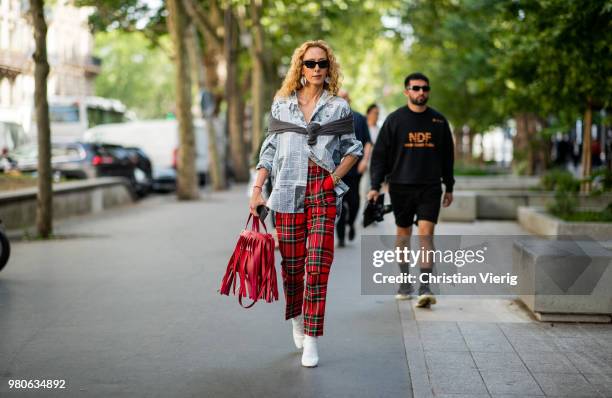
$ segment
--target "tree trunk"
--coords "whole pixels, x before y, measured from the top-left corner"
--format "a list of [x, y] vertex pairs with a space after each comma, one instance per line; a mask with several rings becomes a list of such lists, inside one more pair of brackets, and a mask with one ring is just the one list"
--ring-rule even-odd
[[251, 84], [252, 106], [252, 158], [257, 159], [261, 143], [264, 136], [264, 124], [263, 122], [264, 110], [264, 36], [263, 29], [260, 22], [262, 11], [262, 0], [252, 0], [250, 5], [252, 25], [252, 44], [251, 48], [252, 68]]
[[454, 154], [455, 161], [460, 164], [464, 162], [464, 143], [463, 145], [464, 125], [460, 128], [455, 128], [453, 132], [455, 142], [454, 149], [455, 153]]
[[582, 175], [581, 192], [586, 193], [590, 193], [591, 189], [591, 182], [589, 181], [591, 176], [591, 168], [592, 164], [591, 160], [591, 140], [592, 118], [592, 105], [590, 99], [589, 99], [585, 110], [583, 124], [583, 132], [582, 155]]
[[[201, 116], [205, 124], [208, 140], [209, 172], [212, 188], [217, 191], [225, 189], [225, 182], [221, 161], [220, 163], [217, 141], [217, 132], [213, 120], [214, 111], [206, 113], [206, 111], [199, 108], [201, 112]], [[204, 93], [207, 89], [205, 82], [205, 68], [202, 62], [202, 57], [200, 45], [195, 27], [192, 26], [187, 37], [187, 42], [193, 78], [197, 83], [197, 87], [200, 94]]]
[[535, 145], [533, 141], [535, 134], [537, 131], [537, 119], [534, 115], [526, 113], [520, 113], [515, 116], [516, 126], [516, 135], [513, 140], [513, 168], [521, 174], [530, 175], [535, 175]]
[[203, 48], [204, 56], [202, 60], [204, 67], [206, 89], [213, 95], [215, 102], [214, 116], [218, 116], [219, 108], [223, 98], [225, 89], [224, 84], [219, 73], [220, 68], [225, 70], [223, 33], [224, 25], [223, 15], [217, 0], [208, 2], [209, 8], [205, 9], [201, 3], [193, 0], [183, 0], [188, 13], [195, 23], [197, 28], [204, 39], [203, 44]]
[[168, 15], [167, 22], [174, 46], [174, 55], [176, 90], [176, 112], [179, 128], [179, 144], [177, 160], [177, 199], [182, 200], [190, 200], [199, 198], [198, 179], [195, 162], [195, 141], [191, 108], [191, 82], [189, 68], [188, 52], [185, 39], [188, 22], [181, 0], [167, 0]]
[[532, 117], [529, 113], [525, 115], [527, 146], [527, 175], [531, 176], [535, 175], [536, 165], [536, 152], [537, 144], [534, 140], [533, 133], [533, 124]]
[[485, 155], [484, 134], [485, 133], [480, 133], [479, 136], [479, 142], [480, 146], [479, 151], [480, 151], [478, 159], [478, 164], [481, 166], [483, 166], [485, 162], [485, 158], [484, 160]]
[[32, 23], [34, 28], [35, 50], [33, 57], [35, 64], [34, 72], [35, 84], [35, 91], [34, 96], [37, 130], [38, 156], [38, 183], [37, 206], [37, 233], [44, 238], [48, 238], [52, 232], [53, 207], [52, 188], [51, 147], [51, 138], [47, 92], [47, 78], [49, 74], [49, 65], [47, 59], [46, 37], [47, 31], [47, 26], [44, 15], [44, 0], [31, 0], [31, 7]]
[[466, 164], [471, 165], [474, 163], [474, 141], [475, 133], [472, 129], [468, 127], [468, 146], [466, 154]]
[[[192, 23], [185, 31], [185, 46], [186, 46], [189, 64], [190, 78], [194, 88], [199, 92], [204, 87], [204, 76], [203, 69], [200, 64], [201, 58], [199, 44], [199, 40], [195, 26]], [[202, 117], [202, 110], [200, 104], [196, 101], [196, 106], [193, 107], [193, 118]]]
[[227, 122], [230, 145], [230, 153], [234, 174], [236, 181], [243, 182], [248, 181], [249, 173], [246, 156], [242, 125], [241, 122], [242, 118], [240, 113], [241, 109], [240, 102], [241, 96], [238, 79], [238, 50], [239, 44], [238, 39], [237, 24], [230, 5], [228, 5], [225, 11], [225, 17], [224, 21], [225, 31], [225, 58], [227, 66], [226, 94], [227, 108]]
[[527, 131], [526, 118], [525, 114], [516, 114], [515, 118], [516, 125], [516, 134], [513, 139], [513, 151], [512, 166], [514, 170], [520, 174], [524, 174], [525, 172], [523, 168], [523, 165], [526, 160], [526, 156], [528, 151], [528, 146]]

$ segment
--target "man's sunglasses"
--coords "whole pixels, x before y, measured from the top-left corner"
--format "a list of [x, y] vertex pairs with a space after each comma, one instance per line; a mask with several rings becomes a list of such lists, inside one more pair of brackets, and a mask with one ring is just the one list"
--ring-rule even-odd
[[430, 90], [430, 86], [427, 85], [423, 86], [414, 85], [412, 86], [411, 86], [406, 87], [410, 90], [418, 92], [418, 91], [422, 90], [425, 92], [429, 92]]
[[303, 61], [303, 65], [307, 67], [309, 69], [314, 69], [317, 64], [321, 69], [326, 69], [330, 66], [329, 60], [313, 61], [315, 60], [305, 60], [307, 61]]

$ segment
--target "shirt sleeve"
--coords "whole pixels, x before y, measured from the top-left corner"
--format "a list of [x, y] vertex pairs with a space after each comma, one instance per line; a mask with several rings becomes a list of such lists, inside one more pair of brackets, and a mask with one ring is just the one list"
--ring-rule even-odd
[[[357, 157], [363, 156], [363, 145], [356, 137], [353, 126], [353, 132], [348, 134], [344, 134], [340, 136], [340, 152], [343, 157], [350, 155]], [[342, 100], [342, 102], [340, 114], [340, 118], [343, 118], [351, 114], [351, 110], [350, 107], [346, 101]]]
[[446, 193], [452, 193], [453, 191], [455, 181], [454, 176], [454, 143], [452, 133], [449, 125], [446, 120], [445, 125], [443, 139], [444, 140], [442, 164], [442, 181], [446, 188]]
[[273, 162], [277, 147], [278, 141], [278, 134], [274, 133], [267, 136], [264, 141], [261, 148], [259, 156], [259, 160], [256, 166], [256, 169], [265, 168], [271, 173]]
[[388, 160], [392, 152], [390, 149], [391, 138], [391, 131], [389, 119], [388, 117], [383, 124], [380, 130], [372, 151], [370, 168], [371, 180], [371, 189], [376, 190], [380, 190], [382, 183], [389, 172], [388, 167]]
[[360, 120], [361, 128], [363, 133], [362, 142], [364, 145], [372, 142], [368, 124], [367, 123], [367, 119], [363, 116], [359, 118]]
[[[265, 168], [270, 172], [271, 172], [276, 151], [278, 143], [278, 134], [274, 133], [275, 134], [268, 134], [262, 143], [259, 155], [259, 160], [256, 166], [256, 169]], [[278, 101], [275, 100], [272, 105], [270, 114], [277, 119], [279, 116], [279, 106]]]

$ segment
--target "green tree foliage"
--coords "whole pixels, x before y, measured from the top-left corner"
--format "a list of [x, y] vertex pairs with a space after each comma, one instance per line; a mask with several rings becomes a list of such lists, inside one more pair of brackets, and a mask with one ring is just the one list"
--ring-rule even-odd
[[596, 108], [609, 106], [612, 100], [612, 2], [595, 0], [580, 1], [564, 0], [523, 0], [505, 3], [503, 12], [499, 13], [495, 21], [500, 25], [497, 43], [501, 50], [496, 60], [498, 78], [503, 78], [508, 89], [505, 109], [512, 112], [517, 109], [536, 109], [542, 115], [557, 115], [568, 111], [576, 117], [582, 114], [590, 97]]
[[167, 32], [165, 18], [167, 11], [165, 7], [165, 2], [161, 2], [161, 7], [154, 7], [152, 2], [140, 0], [76, 0], [76, 6], [88, 6], [95, 7], [95, 12], [89, 16], [89, 23], [90, 27], [93, 32], [102, 32], [116, 30], [121, 30], [125, 32], [140, 32], [154, 42], [156, 42], [160, 36], [164, 36]]
[[494, 125], [503, 123], [504, 117], [494, 105], [500, 96], [503, 87], [497, 79], [493, 62], [499, 50], [492, 39], [496, 26], [491, 23], [499, 12], [502, 1], [488, 0], [444, 0], [436, 1], [416, 0], [406, 3], [400, 12], [404, 22], [412, 28], [408, 33], [407, 38], [413, 41], [408, 55], [411, 70], [423, 72], [430, 77], [432, 88], [432, 105], [446, 115], [456, 127], [468, 126], [473, 130], [481, 132]]
[[[96, 38], [96, 55], [104, 61], [101, 74], [97, 77], [95, 85], [96, 94], [100, 96], [119, 99], [127, 105], [130, 110], [134, 111], [139, 118], [153, 118], [164, 117], [168, 112], [173, 111], [175, 99], [172, 93], [174, 93], [173, 65], [166, 53], [159, 47], [152, 46], [150, 41], [140, 32], [128, 33], [117, 30], [106, 33], [97, 33]], [[164, 42], [169, 39], [166, 37], [159, 40]]]
[[[289, 63], [293, 50], [305, 40], [324, 39], [332, 45], [342, 66], [344, 85], [351, 93], [353, 108], [363, 112], [370, 102], [378, 102], [388, 112], [403, 104], [403, 78], [411, 71], [422, 71], [430, 77], [433, 89], [431, 104], [447, 116], [456, 129], [467, 126], [472, 134], [483, 132], [517, 117], [517, 124], [529, 130], [522, 141], [539, 147], [524, 156], [531, 158], [538, 157], [536, 151], [546, 152], [552, 135], [575, 124], [575, 119], [584, 115], [588, 103], [593, 110], [609, 107], [612, 94], [612, 0], [530, 0], [261, 0], [261, 25], [263, 29], [264, 109], [268, 107]], [[157, 45], [164, 43], [166, 8], [152, 9], [142, 0], [79, 0], [84, 4], [95, 5], [97, 10], [90, 22], [99, 30], [143, 31], [131, 50], [120, 38], [116, 44], [106, 36], [106, 48], [118, 49], [117, 58], [129, 59], [129, 51], [143, 52], [145, 37]], [[114, 69], [128, 77], [124, 79], [101, 77], [100, 94], [119, 98], [142, 111], [143, 104], [162, 103], [163, 93], [173, 90], [156, 90], [164, 79], [152, 81], [141, 74], [151, 68], [154, 77], [169, 76], [169, 70], [156, 70], [169, 63], [156, 61], [135, 67], [113, 61], [113, 55], [99, 53], [103, 59], [105, 72]], [[248, 104], [251, 99], [250, 83], [253, 61], [251, 29], [254, 25], [249, 10], [252, 0], [191, 0], [210, 20], [213, 10], [223, 10], [230, 4], [240, 24], [240, 43], [238, 57], [238, 77], [242, 100]], [[223, 28], [217, 23], [203, 35], [204, 61], [217, 54], [222, 66]], [[143, 90], [129, 88], [139, 80], [145, 81]], [[164, 113], [163, 105], [155, 105], [155, 113]], [[130, 95], [142, 97], [141, 105]]]
[[271, 61], [270, 73], [276, 75], [276, 79], [270, 79], [276, 90], [280, 84], [279, 77], [286, 70], [294, 49], [306, 40], [324, 39], [331, 45], [341, 65], [344, 85], [351, 93], [354, 108], [363, 112], [368, 104], [389, 95], [383, 89], [393, 82], [401, 89], [401, 83], [398, 84], [398, 76], [389, 77], [389, 73], [397, 65], [403, 63], [401, 57], [394, 57], [393, 64], [389, 61], [397, 54], [397, 40], [389, 39], [384, 36], [389, 30], [381, 22], [381, 18], [397, 6], [398, 1], [382, 0], [327, 0], [316, 2], [305, 0], [264, 1], [262, 24], [266, 32], [265, 48]]

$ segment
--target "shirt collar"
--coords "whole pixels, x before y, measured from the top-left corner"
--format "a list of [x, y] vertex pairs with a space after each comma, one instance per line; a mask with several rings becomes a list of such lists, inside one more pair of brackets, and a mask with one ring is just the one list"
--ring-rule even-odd
[[[333, 97], [327, 89], [324, 90], [316, 104], [311, 117], [311, 123], [314, 118], [319, 110]], [[307, 125], [302, 112], [299, 107], [298, 103], [297, 92], [294, 90], [289, 98], [289, 102], [291, 107], [292, 107], [294, 112], [299, 116], [299, 118], [305, 127]]]

